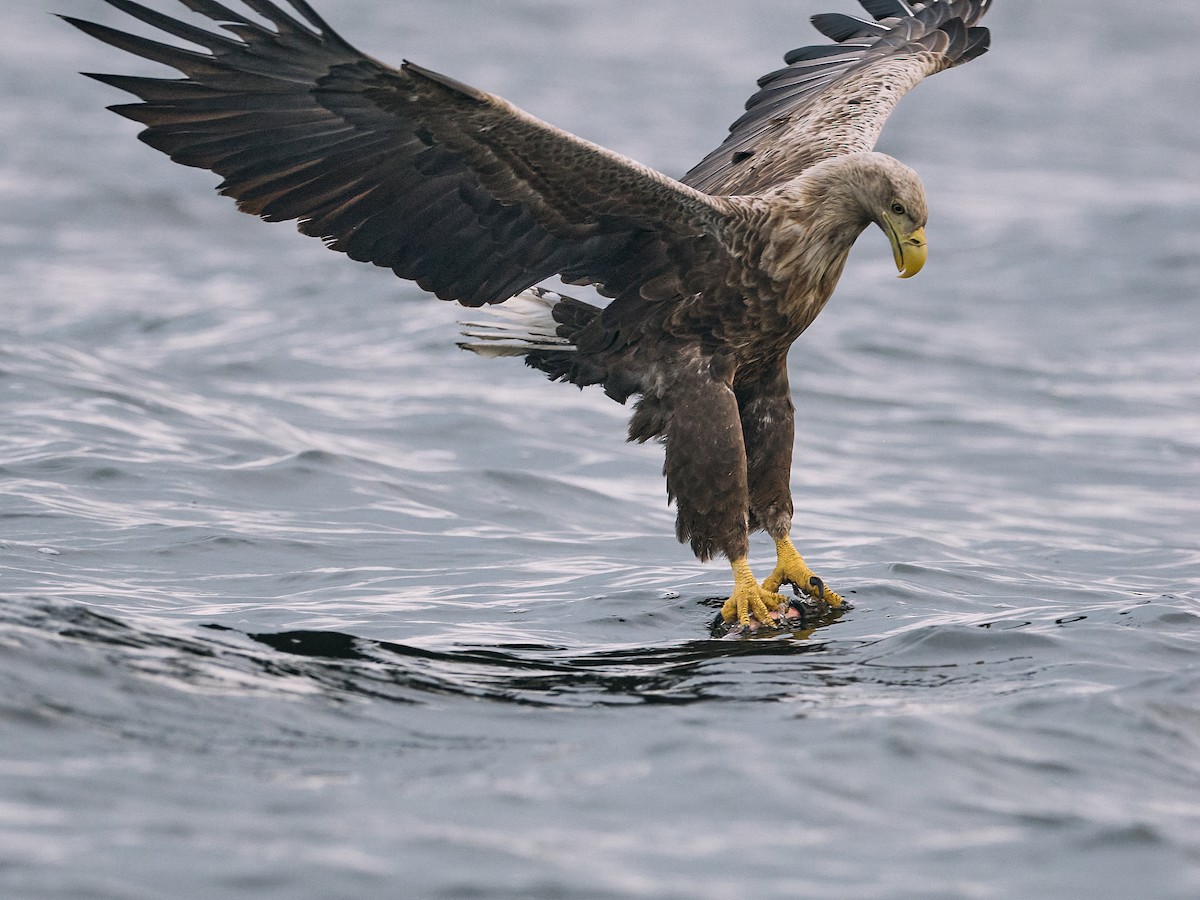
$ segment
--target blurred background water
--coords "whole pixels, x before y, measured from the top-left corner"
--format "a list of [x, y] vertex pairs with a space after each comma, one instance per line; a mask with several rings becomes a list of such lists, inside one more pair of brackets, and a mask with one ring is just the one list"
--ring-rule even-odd
[[[1191, 1], [995, 0], [991, 54], [922, 85], [895, 114], [879, 146], [921, 171], [931, 199], [930, 264], [915, 281], [897, 281], [883, 236], [865, 233], [834, 301], [795, 348], [797, 544], [855, 608], [822, 628], [755, 640], [712, 641], [705, 627], [730, 578], [724, 565], [701, 566], [673, 538], [656, 448], [623, 444], [626, 410], [598, 395], [551, 384], [515, 363], [480, 360], [454, 349], [459, 311], [293, 232], [236, 214], [209, 174], [180, 168], [134, 140], [137, 127], [102, 110], [123, 97], [76, 71], [155, 71], [77, 34], [49, 12], [121, 23], [99, 0], [43, 0], [6, 7], [0, 56], [0, 896], [18, 898], [300, 897], [843, 898], [1200, 897], [1200, 212], [1200, 6]], [[321, 9], [352, 43], [389, 62], [408, 58], [503, 94], [531, 112], [676, 175], [717, 144], [759, 76], [792, 47], [814, 42], [810, 13], [855, 10], [849, 0], [510, 2], [340, 0]], [[765, 572], [772, 555], [760, 538], [751, 559]]]

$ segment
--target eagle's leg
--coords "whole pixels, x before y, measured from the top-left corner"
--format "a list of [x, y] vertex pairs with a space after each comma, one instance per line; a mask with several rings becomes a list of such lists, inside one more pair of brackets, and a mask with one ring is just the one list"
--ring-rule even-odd
[[735, 385], [747, 455], [750, 528], [765, 530], [776, 543], [777, 565], [761, 586], [765, 594], [776, 595], [784, 584], [794, 584], [807, 595], [836, 607], [842, 604], [841, 596], [824, 587], [824, 582], [808, 567], [788, 536], [792, 522], [793, 506], [790, 490], [790, 477], [794, 436], [794, 410], [788, 381], [785, 356], [771, 364], [762, 366], [750, 377]]
[[676, 532], [680, 542], [688, 542], [702, 562], [720, 554], [731, 562], [735, 589], [721, 612], [726, 620], [749, 625], [752, 616], [769, 623], [772, 611], [782, 608], [786, 598], [763, 590], [751, 572], [748, 561], [749, 507], [746, 452], [737, 399], [731, 387], [731, 371], [696, 348], [682, 348], [670, 371], [655, 372], [656, 389], [642, 394], [630, 424], [630, 440], [644, 441], [655, 436], [665, 445], [664, 471], [668, 493], [677, 510]]

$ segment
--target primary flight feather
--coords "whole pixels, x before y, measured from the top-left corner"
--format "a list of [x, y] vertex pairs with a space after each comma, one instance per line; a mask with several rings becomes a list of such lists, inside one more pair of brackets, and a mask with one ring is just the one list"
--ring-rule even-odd
[[[472, 307], [503, 303], [488, 320], [471, 325], [463, 347], [492, 355], [518, 355], [553, 378], [583, 386], [597, 384], [620, 403], [636, 397], [628, 437], [664, 443], [667, 491], [677, 508], [677, 534], [703, 559], [722, 554], [731, 563], [735, 587], [721, 614], [726, 622], [769, 623], [780, 616], [785, 600], [777, 593], [785, 582], [834, 607], [843, 601], [808, 568], [789, 538], [793, 510], [789, 484], [795, 420], [786, 367], [787, 350], [829, 300], [855, 239], [873, 222], [886, 233], [902, 278], [916, 274], [925, 263], [926, 199], [915, 172], [872, 147], [895, 104], [923, 78], [986, 52], [989, 31], [977, 25], [991, 0], [859, 0], [872, 19], [836, 14], [814, 15], [813, 24], [836, 43], [789, 52], [784, 67], [765, 76], [725, 141], [679, 181], [549, 125], [502, 99], [410, 62], [392, 68], [353, 49], [303, 0], [242, 0], [245, 14], [214, 0], [176, 0], [222, 30], [197, 27], [130, 0], [103, 1], [190, 47], [152, 40], [72, 17], [66, 20], [101, 41], [179, 71], [181, 79], [91, 75], [140, 99], [111, 109], [146, 126], [140, 139], [180, 163], [212, 170], [240, 209], [271, 221], [297, 220], [299, 229], [354, 259], [385, 267], [440, 297]], [[776, 543], [777, 566], [761, 585], [747, 565], [748, 535], [764, 529]], [[612, 301], [602, 307], [535, 287], [551, 276], [594, 287]]]

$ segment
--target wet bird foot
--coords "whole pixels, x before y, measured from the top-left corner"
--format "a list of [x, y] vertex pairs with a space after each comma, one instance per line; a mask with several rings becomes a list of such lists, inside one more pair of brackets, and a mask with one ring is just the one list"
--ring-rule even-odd
[[731, 562], [735, 583], [733, 593], [723, 606], [720, 614], [723, 621], [727, 623], [738, 622], [743, 626], [750, 627], [752, 614], [759, 623], [772, 623], [780, 617], [780, 611], [786, 608], [787, 600], [775, 591], [767, 590], [759, 585], [750, 568], [747, 559], [743, 558]]
[[776, 540], [777, 564], [773, 571], [762, 584], [762, 591], [773, 594], [778, 592], [783, 584], [789, 584], [812, 599], [827, 604], [832, 608], [842, 607], [843, 600], [840, 595], [826, 587], [822, 579], [809, 568], [789, 538], [785, 537]]

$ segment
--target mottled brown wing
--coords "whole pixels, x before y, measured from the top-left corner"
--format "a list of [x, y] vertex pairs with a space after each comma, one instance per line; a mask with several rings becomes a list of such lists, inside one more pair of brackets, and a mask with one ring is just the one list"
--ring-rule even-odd
[[840, 14], [814, 15], [813, 24], [836, 44], [795, 49], [785, 57], [786, 67], [759, 78], [759, 91], [748, 100], [745, 114], [731, 126], [729, 138], [680, 180], [709, 194], [750, 194], [763, 192], [777, 184], [795, 177], [816, 162], [847, 153], [873, 149], [886, 120], [900, 99], [925, 77], [979, 56], [989, 48], [989, 30], [974, 25], [989, 8], [991, 0], [858, 0], [876, 21], [863, 20]]
[[367, 57], [346, 43], [302, 0], [287, 0], [297, 17], [266, 0], [242, 0], [261, 22], [213, 0], [178, 0], [189, 9], [220, 24], [231, 36], [191, 25], [127, 0], [104, 1], [161, 31], [202, 48], [194, 51], [71, 18], [70, 23], [114, 47], [179, 70], [183, 80], [96, 74], [92, 77], [136, 95], [143, 101], [111, 109], [147, 126], [140, 139], [182, 164], [208, 169], [224, 177], [220, 191], [236, 199], [240, 209], [271, 221], [298, 220], [300, 230], [357, 259], [389, 268], [441, 297], [472, 306], [501, 301], [556, 273], [571, 281], [601, 284], [611, 295], [635, 290], [643, 282], [696, 268], [688, 248], [695, 246], [712, 261], [723, 205], [648, 168], [546, 124], [498, 98], [407, 62], [397, 70]]

